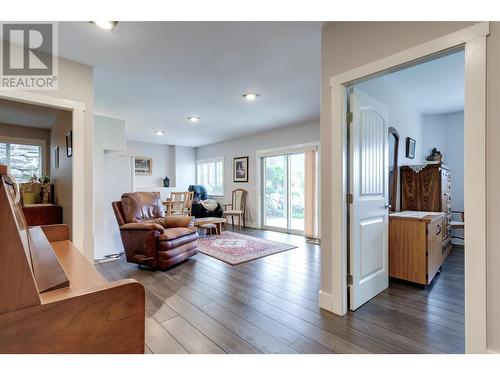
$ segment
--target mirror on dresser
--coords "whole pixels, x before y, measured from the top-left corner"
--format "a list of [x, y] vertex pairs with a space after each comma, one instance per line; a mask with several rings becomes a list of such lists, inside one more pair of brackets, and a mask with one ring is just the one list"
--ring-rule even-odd
[[389, 127], [388, 132], [389, 158], [389, 199], [390, 211], [397, 211], [398, 182], [398, 159], [399, 139], [399, 135], [397, 131], [394, 127]]

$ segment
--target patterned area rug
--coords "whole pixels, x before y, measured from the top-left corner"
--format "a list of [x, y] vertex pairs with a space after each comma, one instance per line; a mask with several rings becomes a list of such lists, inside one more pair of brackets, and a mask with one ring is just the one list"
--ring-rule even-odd
[[292, 245], [276, 242], [229, 231], [225, 231], [219, 236], [204, 236], [199, 238], [199, 252], [208, 255], [232, 265], [236, 265], [256, 259], [277, 253], [292, 249], [298, 247]]

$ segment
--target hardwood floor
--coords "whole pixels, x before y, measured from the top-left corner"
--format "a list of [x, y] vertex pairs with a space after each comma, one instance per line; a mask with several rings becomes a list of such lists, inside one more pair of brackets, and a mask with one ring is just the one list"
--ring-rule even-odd
[[389, 288], [357, 310], [341, 317], [318, 308], [318, 291], [320, 287], [320, 246], [306, 243], [303, 237], [268, 231], [244, 229], [243, 233], [276, 241], [294, 244], [297, 248], [236, 266], [232, 266], [203, 254], [198, 254], [187, 261], [165, 272], [155, 272], [139, 269], [136, 265], [126, 263], [125, 259], [99, 264], [98, 269], [110, 280], [132, 277], [143, 283], [146, 289], [146, 353], [153, 353], [464, 353], [464, 273], [463, 250], [455, 249], [446, 262], [442, 271], [426, 289], [392, 280]]

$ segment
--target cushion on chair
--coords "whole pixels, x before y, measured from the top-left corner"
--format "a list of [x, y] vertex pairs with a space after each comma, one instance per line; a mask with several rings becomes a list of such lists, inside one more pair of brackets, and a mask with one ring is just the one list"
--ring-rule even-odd
[[157, 218], [155, 219], [151, 219], [142, 221], [142, 223], [147, 224], [156, 224], [160, 225], [165, 228], [167, 227], [165, 220], [165, 218]]
[[189, 235], [196, 232], [198, 230], [194, 227], [179, 227], [175, 228], [168, 228], [164, 230], [163, 234], [160, 235], [158, 239], [161, 241], [169, 241], [174, 240], [181, 237]]
[[165, 213], [159, 192], [136, 192], [134, 193], [126, 193], [121, 196], [122, 209], [127, 223], [139, 223], [161, 218], [165, 217]]
[[166, 227], [168, 228], [179, 227], [192, 227], [194, 224], [194, 217], [188, 216], [169, 216], [165, 218]]

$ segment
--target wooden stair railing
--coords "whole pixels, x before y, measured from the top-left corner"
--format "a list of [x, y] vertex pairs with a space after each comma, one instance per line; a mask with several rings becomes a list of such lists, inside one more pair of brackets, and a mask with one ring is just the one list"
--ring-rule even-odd
[[0, 167], [0, 353], [144, 353], [145, 294], [143, 286], [133, 279], [108, 282], [70, 241], [69, 228], [65, 225], [54, 225], [38, 227], [27, 227], [16, 194], [15, 182], [9, 177], [5, 165]]

